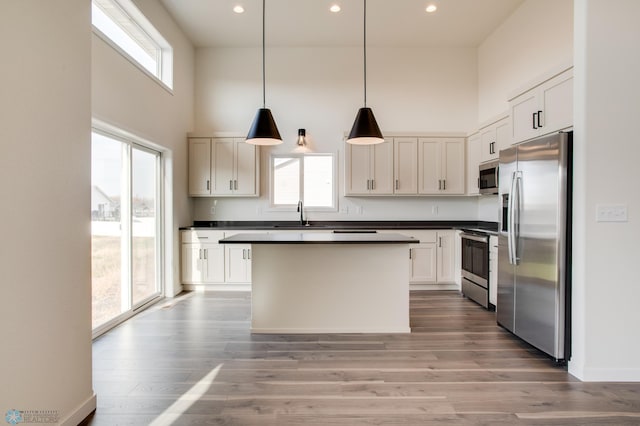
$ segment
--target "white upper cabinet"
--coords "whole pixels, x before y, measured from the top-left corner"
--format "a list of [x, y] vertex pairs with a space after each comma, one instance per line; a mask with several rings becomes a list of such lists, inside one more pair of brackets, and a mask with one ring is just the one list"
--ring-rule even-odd
[[508, 116], [480, 129], [481, 139], [481, 153], [480, 162], [484, 162], [499, 159], [499, 151], [506, 148], [511, 145], [510, 122], [509, 117]]
[[478, 132], [467, 138], [467, 195], [479, 195], [479, 167], [481, 155], [481, 136]]
[[346, 144], [345, 153], [345, 195], [389, 195], [393, 194], [393, 141], [385, 139], [384, 143], [372, 145], [358, 145]]
[[465, 193], [465, 138], [420, 138], [418, 142], [418, 194], [441, 195], [461, 195]]
[[413, 195], [417, 194], [418, 174], [418, 142], [417, 138], [394, 138], [393, 142], [394, 148], [394, 194]]
[[193, 138], [189, 140], [188, 148], [189, 168], [189, 195], [196, 196], [203, 196], [210, 195], [211, 191], [211, 138]]
[[189, 138], [189, 195], [194, 196], [257, 196], [259, 191], [259, 147], [245, 143], [243, 138]]
[[516, 143], [572, 127], [573, 123], [573, 69], [568, 69], [516, 96], [510, 99], [510, 108], [512, 123], [512, 143]]

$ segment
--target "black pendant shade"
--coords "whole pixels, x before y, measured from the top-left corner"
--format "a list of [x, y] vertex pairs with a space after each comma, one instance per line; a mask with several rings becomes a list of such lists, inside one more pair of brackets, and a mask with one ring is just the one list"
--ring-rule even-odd
[[245, 142], [249, 144], [258, 145], [277, 145], [282, 143], [282, 139], [280, 135], [273, 117], [270, 110], [266, 108], [266, 94], [265, 61], [265, 7], [266, 0], [262, 0], [262, 79], [263, 93], [263, 107], [259, 109], [253, 121]]
[[246, 139], [246, 143], [257, 145], [275, 145], [283, 143], [280, 135], [274, 119], [269, 108], [260, 108], [256, 114]]
[[367, 107], [361, 107], [359, 110], [347, 140], [347, 143], [364, 145], [382, 143], [384, 139], [371, 109]]
[[351, 144], [362, 145], [367, 145], [383, 143], [384, 139], [371, 109], [366, 106], [366, 85], [366, 33], [366, 0], [363, 0], [364, 11], [363, 12], [363, 46], [364, 96], [364, 106], [360, 108], [346, 142]]

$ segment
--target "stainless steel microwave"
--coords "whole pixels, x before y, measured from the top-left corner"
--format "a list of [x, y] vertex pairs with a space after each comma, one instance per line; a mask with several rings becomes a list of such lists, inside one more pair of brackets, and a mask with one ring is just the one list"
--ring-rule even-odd
[[499, 160], [496, 160], [484, 163], [479, 165], [479, 190], [480, 194], [498, 194], [498, 180]]

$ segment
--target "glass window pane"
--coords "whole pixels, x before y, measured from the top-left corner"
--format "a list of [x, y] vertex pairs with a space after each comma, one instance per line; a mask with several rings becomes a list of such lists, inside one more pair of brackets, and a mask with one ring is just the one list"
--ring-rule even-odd
[[123, 274], [126, 274], [126, 268], [123, 264], [123, 247], [121, 214], [121, 205], [123, 186], [122, 178], [124, 145], [120, 142], [93, 132], [92, 137], [92, 189], [91, 204], [92, 226], [92, 323], [94, 328], [108, 321], [125, 311], [127, 307], [123, 300], [128, 300], [127, 294], [123, 294]]
[[134, 306], [138, 303], [158, 292], [157, 265], [157, 207], [158, 203], [157, 196], [158, 192], [157, 183], [157, 155], [152, 153], [132, 148], [132, 204], [131, 208], [132, 216], [132, 297]]
[[[159, 53], [150, 39], [144, 37], [143, 33], [135, 28], [132, 24], [130, 18], [109, 2], [103, 2], [102, 6], [109, 9], [111, 16], [106, 13], [102, 8], [93, 3], [92, 6], [92, 24], [124, 51], [147, 70], [155, 76], [159, 77], [157, 60]], [[125, 31], [123, 25], [129, 26], [129, 32]], [[131, 33], [132, 33], [142, 40], [137, 41]]]
[[274, 205], [296, 205], [300, 199], [300, 158], [277, 157], [273, 159], [273, 201]]
[[334, 200], [333, 167], [333, 160], [332, 156], [304, 156], [304, 205], [308, 207], [333, 207]]

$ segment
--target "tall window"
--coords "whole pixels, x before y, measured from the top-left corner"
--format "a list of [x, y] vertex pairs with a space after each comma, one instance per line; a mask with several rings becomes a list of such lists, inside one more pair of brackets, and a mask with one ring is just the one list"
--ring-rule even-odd
[[91, 203], [92, 225], [92, 321], [94, 329], [114, 320], [125, 313], [130, 312], [160, 295], [162, 284], [160, 269], [161, 237], [160, 205], [161, 184], [160, 177], [161, 153], [110, 134], [95, 130], [92, 134], [92, 192]]
[[92, 0], [92, 23], [97, 34], [107, 41], [135, 64], [159, 80], [168, 87], [172, 89], [173, 81], [173, 52], [169, 44], [130, 0]]
[[336, 210], [335, 169], [335, 160], [333, 154], [287, 154], [285, 155], [272, 155], [271, 160], [271, 186], [271, 206], [275, 208], [282, 207], [289, 207], [297, 205], [298, 201], [302, 200], [306, 209], [317, 210]]

